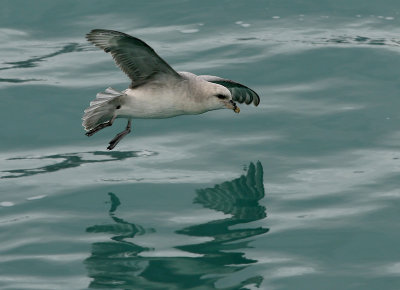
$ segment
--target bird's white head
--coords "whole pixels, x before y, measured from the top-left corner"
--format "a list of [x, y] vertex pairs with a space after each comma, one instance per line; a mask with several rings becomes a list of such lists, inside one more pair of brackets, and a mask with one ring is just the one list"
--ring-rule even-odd
[[210, 106], [214, 109], [223, 109], [225, 108], [233, 110], [235, 113], [239, 113], [240, 111], [239, 107], [236, 104], [232, 99], [232, 95], [230, 91], [225, 87], [221, 85], [212, 83], [209, 83], [211, 88], [212, 89], [208, 89], [207, 100]]

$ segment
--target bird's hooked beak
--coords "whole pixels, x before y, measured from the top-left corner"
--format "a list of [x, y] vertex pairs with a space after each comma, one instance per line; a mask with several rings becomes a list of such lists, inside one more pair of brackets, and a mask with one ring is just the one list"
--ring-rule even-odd
[[232, 109], [235, 113], [239, 113], [240, 111], [240, 109], [233, 100], [228, 100], [230, 101], [226, 103], [226, 107], [229, 109]]

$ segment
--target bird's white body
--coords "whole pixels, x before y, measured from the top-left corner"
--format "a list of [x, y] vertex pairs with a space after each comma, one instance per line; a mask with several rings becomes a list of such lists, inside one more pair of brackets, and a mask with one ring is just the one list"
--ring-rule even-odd
[[226, 88], [217, 84], [210, 83], [200, 79], [196, 75], [182, 71], [182, 79], [175, 80], [151, 82], [136, 88], [129, 88], [122, 92], [125, 96], [121, 96], [121, 108], [116, 111], [117, 118], [143, 118], [147, 119], [154, 118], [168, 118], [180, 115], [193, 114], [200, 114], [210, 110], [222, 109], [224, 105], [222, 102], [218, 102], [212, 98], [207, 99], [206, 95], [212, 92], [216, 93], [220, 91], [225, 93], [229, 92]]

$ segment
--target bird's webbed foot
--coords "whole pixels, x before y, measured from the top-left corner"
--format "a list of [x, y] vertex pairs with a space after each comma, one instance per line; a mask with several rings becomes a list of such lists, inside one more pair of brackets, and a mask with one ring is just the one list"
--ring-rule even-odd
[[111, 150], [115, 148], [115, 147], [122, 139], [124, 137], [131, 132], [131, 121], [129, 118], [128, 123], [125, 129], [125, 130], [119, 133], [109, 142], [109, 146], [106, 148], [109, 150]]

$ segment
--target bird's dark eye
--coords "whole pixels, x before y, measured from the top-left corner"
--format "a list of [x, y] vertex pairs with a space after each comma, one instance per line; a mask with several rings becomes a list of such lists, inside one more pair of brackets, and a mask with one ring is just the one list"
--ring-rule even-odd
[[220, 99], [227, 99], [227, 96], [220, 94], [219, 94], [216, 96]]

